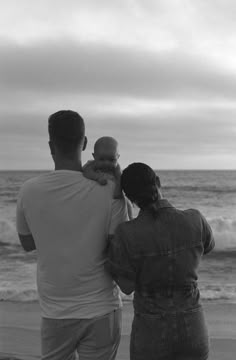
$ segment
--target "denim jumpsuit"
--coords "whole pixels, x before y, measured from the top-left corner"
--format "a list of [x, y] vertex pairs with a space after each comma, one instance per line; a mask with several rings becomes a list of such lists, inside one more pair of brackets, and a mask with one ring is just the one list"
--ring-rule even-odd
[[158, 211], [156, 219], [147, 211], [141, 211], [136, 219], [119, 225], [115, 235], [110, 244], [108, 252], [108, 268], [114, 279], [123, 278], [131, 280], [134, 284], [134, 317], [132, 327], [130, 347], [130, 360], [156, 360], [161, 359], [188, 360], [192, 359], [204, 360], [208, 358], [209, 349], [208, 340], [208, 334], [200, 299], [200, 295], [197, 283], [197, 271], [202, 255], [208, 253], [213, 249], [215, 244], [211, 229], [205, 218], [198, 210], [192, 209], [183, 211], [175, 208], [166, 199], [158, 200]]

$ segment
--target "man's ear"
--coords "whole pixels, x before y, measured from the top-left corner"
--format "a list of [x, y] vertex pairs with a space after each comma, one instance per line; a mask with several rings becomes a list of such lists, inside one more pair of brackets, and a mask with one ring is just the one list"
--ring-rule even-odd
[[85, 135], [84, 140], [82, 151], [84, 151], [86, 149], [88, 141], [87, 137]]
[[55, 147], [52, 141], [50, 139], [49, 142], [48, 142], [51, 154], [53, 157], [55, 154]]

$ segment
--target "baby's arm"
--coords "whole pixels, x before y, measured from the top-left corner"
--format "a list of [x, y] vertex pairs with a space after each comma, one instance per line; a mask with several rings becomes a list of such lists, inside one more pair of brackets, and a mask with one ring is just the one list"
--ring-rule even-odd
[[106, 185], [107, 183], [107, 179], [105, 175], [104, 177], [104, 173], [101, 173], [98, 169], [96, 162], [93, 160], [89, 160], [83, 167], [83, 175], [87, 178], [91, 180], [93, 180], [97, 182], [101, 185]]
[[108, 180], [112, 180], [115, 184], [114, 193], [113, 195], [114, 199], [118, 199], [123, 198], [123, 194], [121, 190], [120, 180], [121, 174], [121, 169], [119, 165], [115, 166], [111, 163], [107, 161], [101, 161], [89, 160], [83, 167], [83, 173], [86, 178], [93, 180], [97, 182], [101, 185], [106, 185]]

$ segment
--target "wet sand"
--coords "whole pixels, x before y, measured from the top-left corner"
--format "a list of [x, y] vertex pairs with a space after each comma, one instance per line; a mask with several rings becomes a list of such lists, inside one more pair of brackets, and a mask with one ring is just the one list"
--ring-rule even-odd
[[[40, 359], [40, 312], [38, 303], [28, 303], [0, 302], [0, 360], [11, 360], [16, 359], [31, 360]], [[235, 360], [236, 356], [236, 304], [219, 303], [208, 303], [204, 305], [211, 341], [211, 349], [210, 360]], [[117, 360], [129, 360], [129, 336], [133, 314], [132, 303], [125, 303], [123, 310], [123, 317], [122, 338], [118, 353]]]

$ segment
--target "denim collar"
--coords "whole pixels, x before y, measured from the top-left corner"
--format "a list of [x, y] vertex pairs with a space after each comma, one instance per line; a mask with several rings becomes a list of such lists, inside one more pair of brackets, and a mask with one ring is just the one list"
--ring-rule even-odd
[[[161, 199], [157, 200], [156, 204], [158, 209], [169, 208], [174, 208], [174, 206], [170, 204], [168, 200], [166, 199]], [[140, 210], [139, 215], [141, 215], [147, 212], [147, 210]]]

